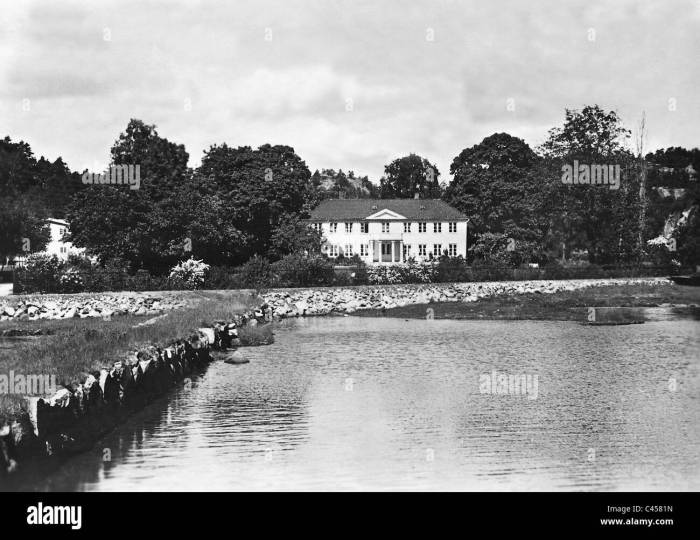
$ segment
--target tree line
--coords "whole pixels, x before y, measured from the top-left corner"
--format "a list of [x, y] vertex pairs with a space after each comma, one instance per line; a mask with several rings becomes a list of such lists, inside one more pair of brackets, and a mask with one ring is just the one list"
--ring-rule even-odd
[[[320, 250], [321, 238], [302, 221], [321, 200], [328, 198], [413, 198], [417, 192], [422, 198], [441, 198], [469, 216], [469, 258], [514, 266], [525, 263], [575, 260], [599, 264], [637, 264], [648, 260], [696, 265], [700, 248], [699, 184], [700, 150], [675, 147], [644, 154], [641, 143], [634, 152], [629, 146], [632, 135], [615, 112], [588, 105], [580, 110], [566, 110], [563, 124], [550, 130], [544, 143], [533, 149], [522, 139], [498, 132], [459, 152], [450, 165], [450, 182], [441, 181], [439, 169], [424, 157], [413, 154], [392, 160], [378, 183], [349, 171], [322, 169], [313, 173], [291, 146], [266, 144], [257, 148], [216, 144], [205, 150], [200, 167], [189, 168], [186, 148], [161, 136], [155, 127], [133, 118], [111, 147], [111, 165], [140, 164], [141, 178], [139, 190], [119, 185], [82, 184], [80, 173], [70, 171], [62, 160], [35, 159], [28, 143], [0, 139], [0, 258], [19, 254], [23, 237], [30, 239], [33, 250], [41, 249], [49, 238], [43, 220], [47, 217], [66, 218], [70, 224], [70, 240], [105, 264], [160, 274], [190, 255], [217, 266], [237, 266], [257, 255], [275, 261], [291, 253]], [[595, 183], [586, 175], [579, 184], [562, 182], [562, 171], [574, 164], [620, 167], [619, 190]]]

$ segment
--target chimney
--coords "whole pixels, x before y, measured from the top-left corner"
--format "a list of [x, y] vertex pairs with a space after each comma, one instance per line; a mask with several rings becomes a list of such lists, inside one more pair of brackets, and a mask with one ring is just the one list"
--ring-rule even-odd
[[414, 195], [414, 199], [417, 200], [420, 198], [420, 194], [417, 190]]

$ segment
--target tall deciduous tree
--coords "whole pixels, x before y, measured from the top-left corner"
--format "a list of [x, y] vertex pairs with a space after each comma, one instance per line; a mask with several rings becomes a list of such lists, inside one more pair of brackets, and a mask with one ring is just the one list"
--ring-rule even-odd
[[305, 216], [318, 200], [317, 194], [312, 184], [310, 171], [303, 160], [297, 155], [292, 147], [281, 145], [272, 146], [267, 144], [255, 149], [247, 146], [235, 148], [223, 144], [213, 146], [207, 151], [197, 172], [199, 176], [206, 179], [205, 188], [207, 192], [218, 195], [225, 207], [227, 217], [234, 226], [243, 233], [246, 247], [246, 259], [254, 254], [265, 254], [270, 249], [272, 236], [276, 229], [284, 224], [289, 215]]
[[154, 127], [133, 118], [111, 149], [112, 165], [139, 165], [141, 178], [139, 189], [132, 189], [129, 185], [89, 184], [75, 196], [67, 214], [71, 227], [71, 240], [78, 246], [84, 247], [103, 261], [117, 258], [129, 261], [133, 269], [143, 268], [162, 272], [174, 261], [173, 256], [163, 250], [163, 245], [168, 243], [177, 233], [159, 220], [161, 216], [186, 211], [182, 208], [173, 207], [171, 197], [174, 190], [187, 182], [188, 172], [187, 165], [188, 155], [183, 146], [171, 142], [159, 135]]
[[[551, 129], [547, 139], [540, 149], [544, 157], [548, 173], [555, 181], [548, 184], [551, 188], [547, 194], [547, 212], [552, 218], [550, 242], [563, 242], [567, 252], [573, 249], [586, 249], [590, 262], [605, 263], [630, 261], [639, 257], [638, 228], [639, 204], [638, 178], [634, 157], [627, 147], [630, 131], [624, 127], [620, 118], [614, 111], [605, 111], [596, 105], [585, 107], [581, 110], [566, 110], [564, 125]], [[619, 166], [621, 177], [619, 190], [609, 189], [609, 185], [574, 185], [556, 181], [557, 174], [560, 179], [565, 167], [573, 167], [574, 162], [583, 165]]]
[[438, 179], [440, 174], [436, 166], [425, 159], [415, 154], [411, 154], [397, 159], [385, 166], [385, 174], [380, 181], [380, 195], [382, 199], [395, 198], [413, 198], [417, 192], [422, 198], [440, 198], [441, 194], [440, 184]]
[[[43, 250], [49, 239], [49, 234], [45, 219], [49, 217], [63, 217], [66, 206], [71, 196], [80, 188], [79, 177], [68, 169], [60, 157], [53, 162], [42, 157], [36, 161], [29, 144], [22, 141], [14, 143], [8, 136], [0, 140], [0, 258], [4, 264], [5, 257], [12, 257], [21, 253], [24, 247], [28, 247], [32, 252]], [[25, 239], [29, 241], [27, 246]]]
[[453, 160], [450, 171], [454, 178], [445, 191], [444, 200], [470, 217], [470, 229], [477, 234], [505, 234], [510, 238], [529, 242], [542, 240], [548, 225], [548, 219], [541, 213], [547, 178], [540, 174], [540, 160], [533, 150], [522, 140], [505, 133], [497, 133], [485, 138], [481, 143], [465, 149]]

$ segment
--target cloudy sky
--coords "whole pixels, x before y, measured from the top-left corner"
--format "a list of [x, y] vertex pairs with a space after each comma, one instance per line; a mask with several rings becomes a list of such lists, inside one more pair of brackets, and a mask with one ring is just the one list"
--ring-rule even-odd
[[542, 142], [549, 128], [562, 123], [564, 110], [595, 103], [618, 112], [631, 129], [646, 110], [650, 149], [674, 145], [692, 147], [700, 145], [700, 1], [655, 1], [352, 0], [141, 1], [25, 2], [4, 0], [0, 14], [0, 135], [28, 141], [37, 156], [63, 157], [73, 170], [100, 169], [107, 164], [110, 146], [132, 117], [157, 125], [160, 134], [187, 147], [191, 167], [200, 163], [203, 150], [216, 143], [234, 145], [289, 144], [313, 170], [321, 167], [352, 169], [377, 181], [388, 161], [414, 151], [437, 164], [444, 180], [449, 180], [449, 164], [459, 151], [500, 130], [521, 137], [534, 147]]

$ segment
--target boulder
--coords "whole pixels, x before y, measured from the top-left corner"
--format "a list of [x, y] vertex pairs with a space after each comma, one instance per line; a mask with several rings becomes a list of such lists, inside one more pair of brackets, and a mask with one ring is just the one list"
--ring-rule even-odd
[[250, 363], [248, 359], [244, 357], [240, 351], [234, 351], [225, 358], [224, 362], [228, 364], [243, 364]]

